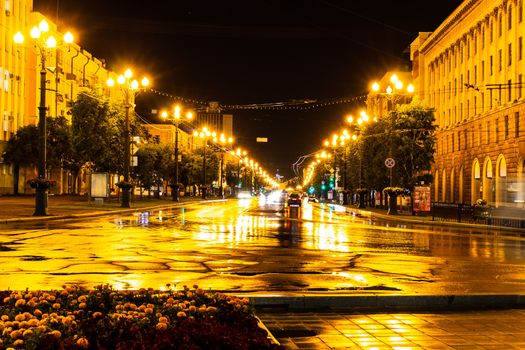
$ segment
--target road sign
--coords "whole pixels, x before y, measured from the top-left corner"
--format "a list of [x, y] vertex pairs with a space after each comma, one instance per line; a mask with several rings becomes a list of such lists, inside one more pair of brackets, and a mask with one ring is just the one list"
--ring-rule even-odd
[[395, 165], [395, 160], [392, 158], [386, 158], [384, 163], [386, 167], [391, 168], [393, 168]]
[[331, 175], [332, 174], [333, 174], [335, 170], [332, 168], [329, 169]]

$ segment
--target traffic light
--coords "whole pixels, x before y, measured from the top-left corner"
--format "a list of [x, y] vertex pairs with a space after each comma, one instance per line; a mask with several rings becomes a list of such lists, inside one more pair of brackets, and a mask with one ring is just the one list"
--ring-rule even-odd
[[330, 189], [333, 189], [335, 187], [334, 182], [334, 178], [335, 177], [331, 176], [330, 175], [329, 184]]

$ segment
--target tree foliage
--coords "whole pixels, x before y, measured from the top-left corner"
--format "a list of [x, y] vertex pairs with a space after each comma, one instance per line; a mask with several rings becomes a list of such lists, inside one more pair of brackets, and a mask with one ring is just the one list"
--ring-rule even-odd
[[5, 162], [21, 166], [37, 166], [38, 162], [38, 128], [34, 125], [28, 125], [18, 129], [15, 135], [8, 140], [5, 151], [3, 155], [3, 158]]
[[122, 139], [123, 137], [118, 118], [122, 119], [122, 111], [113, 107], [107, 102], [92, 94], [80, 94], [74, 103], [72, 109], [72, 137], [73, 151], [76, 161], [81, 165], [88, 163], [93, 165], [94, 170], [98, 171], [122, 173], [123, 155]]

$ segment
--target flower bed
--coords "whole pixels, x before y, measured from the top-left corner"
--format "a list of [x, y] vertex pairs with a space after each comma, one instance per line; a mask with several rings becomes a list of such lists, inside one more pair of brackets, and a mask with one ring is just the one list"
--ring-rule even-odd
[[181, 292], [171, 289], [160, 291], [142, 289], [137, 291], [117, 291], [104, 285], [90, 291], [73, 285], [60, 291], [32, 291], [16, 292], [6, 291], [0, 292], [0, 349], [103, 349], [107, 350], [144, 349], [282, 349], [282, 347], [271, 343], [266, 332], [259, 327], [248, 299], [242, 299], [220, 293], [206, 293], [195, 285], [193, 291], [186, 287]]

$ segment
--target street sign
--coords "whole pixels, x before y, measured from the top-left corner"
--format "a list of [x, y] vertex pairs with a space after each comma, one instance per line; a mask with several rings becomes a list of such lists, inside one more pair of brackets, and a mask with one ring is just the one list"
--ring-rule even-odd
[[334, 173], [334, 169], [332, 168], [329, 169], [331, 175], [332, 174]]
[[395, 165], [395, 160], [392, 158], [386, 158], [385, 163], [384, 163], [387, 168], [393, 168]]

